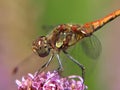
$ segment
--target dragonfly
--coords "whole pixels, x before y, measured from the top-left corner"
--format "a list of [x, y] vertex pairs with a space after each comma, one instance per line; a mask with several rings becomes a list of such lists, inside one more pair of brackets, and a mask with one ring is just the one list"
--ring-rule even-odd
[[[50, 56], [50, 58], [39, 68], [37, 72], [39, 73], [40, 72], [47, 68], [55, 56], [56, 56], [56, 57], [58, 61], [59, 65], [57, 69], [59, 71], [63, 71], [63, 67], [61, 62], [60, 55], [59, 55], [62, 51], [65, 55], [65, 56], [75, 63], [75, 64], [79, 66], [82, 72], [82, 77], [84, 80], [85, 76], [85, 67], [68, 53], [67, 50], [70, 47], [81, 41], [83, 39], [87, 37], [93, 36], [93, 33], [101, 28], [109, 22], [116, 18], [116, 17], [120, 16], [120, 9], [119, 9], [100, 19], [95, 21], [86, 23], [82, 25], [78, 24], [62, 24], [55, 27], [52, 31], [52, 32], [45, 36], [41, 36], [39, 37], [34, 41], [33, 41], [32, 45], [32, 49], [34, 53], [38, 55], [38, 56], [43, 58], [48, 56], [49, 54]], [[87, 54], [91, 54], [86, 52], [87, 51], [86, 48], [88, 49], [87, 47], [83, 49]], [[15, 73], [17, 70], [17, 66], [14, 70]], [[99, 57], [99, 52], [98, 55]], [[83, 45], [85, 45], [84, 43]]]

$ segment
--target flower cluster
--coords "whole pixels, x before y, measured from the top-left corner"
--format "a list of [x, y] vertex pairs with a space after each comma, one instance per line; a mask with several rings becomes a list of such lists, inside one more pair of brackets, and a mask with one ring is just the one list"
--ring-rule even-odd
[[39, 74], [35, 74], [34, 76], [31, 74], [29, 74], [25, 77], [23, 77], [21, 82], [18, 80], [16, 80], [16, 84], [18, 85], [18, 90], [83, 90], [87, 89], [87, 85], [86, 87], [83, 83], [83, 79], [79, 76], [74, 75], [62, 78], [57, 71], [52, 71], [54, 72], [46, 72], [48, 73], [43, 72]]

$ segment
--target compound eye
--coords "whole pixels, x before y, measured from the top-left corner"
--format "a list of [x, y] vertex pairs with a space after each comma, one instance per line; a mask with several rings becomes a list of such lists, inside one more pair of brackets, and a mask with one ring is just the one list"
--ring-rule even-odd
[[48, 55], [50, 51], [50, 48], [48, 43], [47, 42], [47, 41], [46, 37], [42, 36], [40, 37], [35, 41], [33, 43], [33, 47], [32, 45], [33, 49], [33, 53], [34, 52], [40, 56], [40, 57], [44, 57]]

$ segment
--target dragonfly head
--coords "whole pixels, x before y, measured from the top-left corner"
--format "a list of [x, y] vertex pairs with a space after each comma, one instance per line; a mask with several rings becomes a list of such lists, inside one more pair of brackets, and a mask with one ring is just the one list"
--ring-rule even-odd
[[40, 57], [44, 57], [48, 55], [50, 51], [50, 47], [47, 41], [47, 38], [45, 36], [41, 36], [34, 41], [33, 42], [32, 46], [33, 52], [40, 56]]

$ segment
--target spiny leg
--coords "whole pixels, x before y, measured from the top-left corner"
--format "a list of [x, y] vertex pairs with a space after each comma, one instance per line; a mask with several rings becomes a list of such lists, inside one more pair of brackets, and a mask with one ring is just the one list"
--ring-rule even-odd
[[81, 64], [75, 59], [71, 56], [65, 51], [63, 51], [68, 58], [80, 67], [82, 71], [82, 75], [83, 81], [85, 77], [84, 78], [85, 74], [85, 67]]
[[59, 64], [59, 66], [57, 70], [59, 71], [63, 71], [63, 67], [61, 61], [59, 54], [56, 54], [57, 59]]
[[54, 54], [52, 54], [47, 62], [45, 63], [38, 69], [37, 74], [40, 72], [41, 72], [46, 69], [52, 60], [53, 60]]

